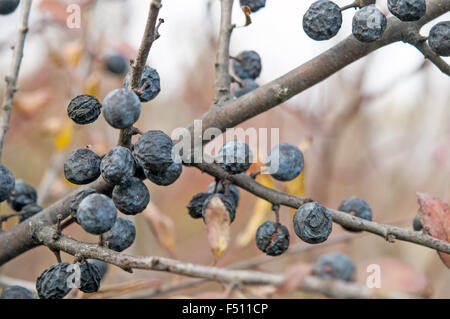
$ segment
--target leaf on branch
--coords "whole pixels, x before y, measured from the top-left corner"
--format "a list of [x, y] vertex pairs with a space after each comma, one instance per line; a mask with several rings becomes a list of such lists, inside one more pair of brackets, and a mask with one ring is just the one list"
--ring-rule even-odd
[[[418, 214], [424, 229], [429, 235], [438, 239], [449, 242], [450, 238], [450, 213], [448, 204], [426, 193], [417, 193], [420, 210]], [[443, 263], [450, 269], [450, 254], [439, 252], [438, 253]]]
[[166, 215], [161, 212], [157, 206], [150, 202], [147, 207], [142, 214], [156, 237], [160, 245], [166, 248], [173, 257], [175, 253], [175, 227], [173, 221]]
[[206, 227], [208, 241], [216, 261], [216, 263], [218, 259], [227, 248], [230, 240], [230, 216], [224, 204], [218, 196], [214, 196], [210, 201], [204, 212], [204, 220]]
[[247, 26], [251, 24], [252, 23], [251, 16], [251, 11], [249, 7], [248, 6], [244, 6], [243, 5], [242, 10], [244, 14], [246, 19], [244, 27], [245, 26]]

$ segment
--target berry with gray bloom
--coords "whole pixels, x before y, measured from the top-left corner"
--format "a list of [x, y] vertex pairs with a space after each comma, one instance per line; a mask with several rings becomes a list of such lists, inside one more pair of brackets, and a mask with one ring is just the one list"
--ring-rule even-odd
[[299, 175], [302, 171], [304, 167], [304, 158], [302, 153], [299, 148], [293, 145], [289, 144], [279, 144], [273, 148], [268, 155], [266, 161], [266, 166], [268, 167], [269, 171], [274, 178], [281, 181], [289, 181], [293, 179]]
[[251, 79], [245, 79], [242, 81], [244, 84], [244, 86], [240, 86], [240, 85], [234, 87], [233, 92], [234, 97], [238, 98], [258, 88], [259, 88], [259, 86], [257, 82], [255, 80]]
[[91, 194], [83, 199], [80, 203], [77, 212], [77, 220], [84, 230], [91, 234], [98, 235], [104, 233], [112, 228], [116, 220], [117, 213], [113, 201], [108, 197], [102, 194]]
[[70, 278], [74, 276], [75, 269], [71, 264], [63, 262], [64, 263], [59, 263], [52, 266], [46, 270], [37, 278], [36, 287], [38, 295], [40, 299], [62, 299], [69, 293], [72, 288], [70, 284], [75, 284], [72, 282], [70, 282]]
[[229, 214], [231, 224], [234, 220], [236, 216], [236, 208], [231, 198], [224, 195], [225, 194], [218, 193], [214, 193], [216, 194], [209, 194], [209, 195], [206, 199], [203, 204], [202, 210], [202, 214], [203, 218], [204, 216], [205, 211], [210, 203], [211, 200], [215, 197], [219, 198], [221, 202], [222, 202], [226, 209]]
[[[145, 66], [141, 77], [140, 88], [141, 93], [139, 96], [140, 102], [147, 102], [155, 98], [159, 93], [161, 89], [160, 82], [160, 77], [157, 71], [149, 66]], [[129, 87], [130, 83], [131, 72], [129, 72], [126, 77], [124, 81], [124, 85], [127, 89]]]
[[416, 215], [413, 220], [413, 228], [415, 231], [419, 231], [423, 229], [423, 226], [420, 220], [420, 217], [417, 215]]
[[132, 245], [135, 239], [136, 235], [136, 230], [133, 222], [127, 219], [122, 218], [118, 218], [115, 223], [113, 227], [107, 232], [103, 234], [103, 239], [107, 247], [115, 251], [120, 252], [124, 250]]
[[[343, 201], [342, 202], [337, 210], [349, 213], [360, 218], [371, 221], [372, 219], [372, 212], [371, 208], [367, 202], [362, 199], [358, 197], [353, 196]], [[359, 232], [362, 230], [354, 229], [349, 227], [341, 226], [345, 229], [352, 232]]]
[[136, 142], [134, 148], [134, 155], [137, 162], [140, 166], [153, 174], [158, 174], [165, 171], [173, 163], [172, 156], [173, 142], [171, 138], [163, 132], [158, 130], [151, 130], [140, 136]]
[[98, 291], [100, 287], [100, 283], [102, 278], [100, 271], [96, 264], [92, 263], [85, 263], [80, 264], [80, 286], [78, 287], [82, 292], [87, 293], [93, 293]]
[[105, 155], [101, 161], [100, 169], [102, 176], [106, 182], [112, 185], [116, 185], [120, 183], [125, 179], [134, 175], [135, 171], [135, 162], [131, 152], [129, 149], [121, 146], [117, 146], [112, 149]]
[[199, 193], [195, 195], [194, 195], [187, 206], [188, 212], [191, 217], [197, 219], [197, 218], [201, 218], [203, 215], [203, 209], [204, 203], [213, 195], [209, 193]]
[[[235, 207], [238, 207], [240, 196], [240, 192], [238, 188], [238, 187], [233, 184], [229, 184], [229, 196], [233, 201]], [[218, 193], [225, 194], [225, 190], [221, 182], [218, 183], [217, 188], [216, 187], [216, 182], [212, 182], [208, 187], [206, 191], [208, 193], [214, 193], [214, 192]]]
[[306, 12], [303, 17], [303, 28], [306, 34], [311, 38], [318, 41], [327, 40], [335, 36], [341, 28], [342, 22], [342, 16], [340, 7], [332, 1], [324, 0], [320, 0], [313, 3]]
[[113, 55], [108, 55], [104, 60], [104, 64], [106, 69], [110, 72], [116, 75], [122, 75], [126, 73], [128, 69], [129, 64], [126, 58], [119, 54], [111, 54]]
[[0, 295], [0, 299], [35, 299], [31, 291], [21, 286], [15, 285], [11, 286], [5, 287]]
[[87, 184], [92, 182], [96, 180], [100, 175], [100, 170], [101, 158], [94, 152], [88, 149], [84, 148], [85, 149], [78, 149], [69, 154], [64, 165], [64, 173], [67, 180], [74, 184], [81, 185]]
[[387, 2], [389, 11], [395, 16], [402, 21], [414, 21], [418, 20], [425, 15], [426, 11], [426, 0], [388, 0]]
[[24, 206], [31, 204], [35, 204], [37, 201], [37, 192], [35, 188], [25, 183], [21, 180], [16, 180], [15, 184], [14, 189], [8, 201], [9, 206], [15, 211], [20, 212]]
[[280, 255], [286, 251], [289, 246], [290, 236], [287, 228], [279, 223], [276, 223], [271, 221], [267, 221], [260, 226], [257, 230], [256, 235], [256, 243], [258, 248], [265, 253], [270, 256], [276, 256]]
[[113, 127], [117, 129], [123, 129], [131, 127], [138, 119], [140, 115], [141, 111], [141, 104], [139, 99], [137, 95], [132, 91], [127, 89], [122, 88], [120, 89], [116, 89], [112, 91], [104, 98], [103, 103], [103, 113], [106, 121]]
[[354, 281], [354, 279], [356, 268], [352, 260], [345, 255], [340, 253], [329, 253], [320, 257], [314, 266], [312, 273], [316, 276], [323, 278], [330, 279], [334, 279], [346, 281]]
[[5, 15], [10, 14], [14, 12], [18, 6], [20, 2], [20, 0], [0, 0], [0, 13], [1, 15]]
[[431, 28], [428, 39], [428, 43], [432, 50], [439, 55], [444, 56], [450, 56], [450, 21], [444, 21], [438, 23]]
[[352, 33], [359, 41], [364, 42], [372, 42], [377, 40], [381, 38], [386, 28], [387, 24], [387, 20], [384, 14], [373, 5], [369, 5], [358, 10], [355, 14], [353, 18], [352, 25]]
[[96, 193], [95, 189], [87, 188], [82, 190], [77, 193], [70, 199], [69, 206], [70, 213], [71, 215], [75, 220], [77, 223], [77, 211], [80, 203], [83, 199], [92, 194]]
[[262, 67], [261, 63], [261, 59], [258, 53], [254, 51], [243, 51], [234, 59], [232, 64], [234, 73], [241, 79], [256, 79], [260, 75]]
[[122, 183], [115, 186], [112, 193], [112, 199], [116, 207], [123, 213], [129, 215], [135, 215], [142, 212], [147, 206], [150, 200], [150, 194], [145, 184], [138, 178], [134, 177], [126, 178]]
[[34, 203], [30, 204], [29, 204], [23, 207], [20, 212], [19, 222], [22, 222], [33, 216], [41, 211], [42, 211], [43, 208], [40, 206]]
[[12, 192], [14, 189], [15, 185], [15, 181], [13, 175], [9, 169], [5, 166], [1, 164], [0, 165], [0, 202], [2, 202], [6, 200], [10, 197]]
[[82, 125], [93, 123], [100, 116], [101, 112], [102, 105], [97, 98], [91, 95], [84, 94], [76, 97], [71, 100], [68, 106], [67, 111], [69, 117], [76, 123]]
[[225, 143], [219, 151], [216, 157], [216, 162], [220, 164], [222, 168], [231, 174], [237, 174], [242, 173], [248, 170], [251, 165], [253, 158], [252, 153], [249, 147], [246, 143], [237, 140], [233, 140]]
[[151, 181], [156, 184], [162, 186], [167, 186], [173, 184], [180, 176], [182, 172], [182, 164], [178, 163], [172, 163], [167, 169], [159, 173], [155, 174], [153, 174], [149, 171], [144, 169], [145, 176]]
[[315, 244], [326, 241], [332, 230], [332, 217], [326, 208], [315, 202], [310, 202], [299, 207], [294, 216], [293, 223], [295, 232], [299, 238], [308, 243]]
[[266, 0], [240, 0], [240, 6], [247, 6], [250, 8], [251, 12], [255, 12], [259, 10], [260, 9], [265, 7]]
[[94, 259], [87, 259], [86, 262], [90, 265], [95, 265], [97, 268], [102, 279], [106, 274], [107, 272], [109, 267], [107, 263], [103, 261]]

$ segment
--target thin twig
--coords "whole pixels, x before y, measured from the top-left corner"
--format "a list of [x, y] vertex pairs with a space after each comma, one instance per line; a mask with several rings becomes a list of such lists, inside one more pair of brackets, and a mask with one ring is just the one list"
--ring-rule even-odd
[[414, 40], [409, 40], [408, 42], [415, 46], [424, 56], [427, 59], [437, 67], [440, 71], [449, 76], [450, 76], [450, 65], [437, 54], [432, 50], [426, 41], [426, 39], [421, 37], [418, 31]]

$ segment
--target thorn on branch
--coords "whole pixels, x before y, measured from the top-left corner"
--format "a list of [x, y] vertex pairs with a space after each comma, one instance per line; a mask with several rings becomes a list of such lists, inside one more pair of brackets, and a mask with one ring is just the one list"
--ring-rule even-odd
[[54, 240], [58, 240], [60, 238], [61, 234], [61, 228], [62, 214], [58, 214], [57, 217], [57, 222], [55, 228], [55, 232], [52, 237]]

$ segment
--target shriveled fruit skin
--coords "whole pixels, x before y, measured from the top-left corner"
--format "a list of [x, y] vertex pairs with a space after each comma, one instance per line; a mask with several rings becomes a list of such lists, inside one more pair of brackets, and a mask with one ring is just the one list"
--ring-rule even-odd
[[210, 193], [199, 193], [194, 195], [190, 201], [187, 206], [188, 212], [191, 217], [195, 219], [200, 218], [203, 216], [203, 207], [205, 202], [210, 198], [212, 194]]
[[438, 23], [432, 27], [429, 33], [428, 42], [432, 50], [439, 55], [444, 56], [450, 56], [450, 21], [444, 21]]
[[104, 180], [108, 183], [112, 185], [116, 185], [121, 183], [125, 179], [133, 176], [135, 172], [135, 161], [130, 150], [124, 147], [120, 146], [116, 146], [107, 153], [103, 158], [100, 166], [101, 174]]
[[320, 257], [314, 266], [313, 271], [313, 275], [323, 278], [330, 279], [334, 279], [346, 281], [354, 281], [354, 278], [356, 269], [355, 265], [352, 260], [345, 255], [340, 253], [329, 253]]
[[87, 264], [86, 262], [80, 265], [80, 287], [78, 287], [82, 292], [89, 293], [93, 293], [98, 291], [100, 287], [100, 283], [102, 278], [100, 271], [96, 264], [92, 263]]
[[123, 213], [129, 215], [135, 215], [142, 212], [147, 206], [150, 200], [150, 194], [145, 184], [138, 178], [134, 177], [131, 177], [126, 179], [121, 183], [114, 187], [112, 195], [112, 199], [116, 207]]
[[168, 168], [173, 163], [172, 154], [172, 150], [174, 145], [172, 140], [168, 135], [161, 131], [157, 130], [150, 130], [139, 137], [134, 146], [134, 155], [137, 162], [141, 167], [149, 171], [153, 174], [157, 174], [162, 172]]
[[[239, 203], [240, 196], [240, 192], [238, 187], [233, 184], [229, 184], [229, 192], [228, 196], [230, 196], [233, 201], [235, 207], [237, 208]], [[212, 182], [208, 187], [206, 191], [208, 193], [214, 193], [214, 191], [216, 187], [216, 182]], [[221, 183], [220, 182], [218, 183], [216, 193], [220, 193], [225, 195], [225, 190]]]
[[144, 169], [144, 173], [147, 178], [154, 183], [161, 186], [167, 186], [173, 184], [180, 176], [182, 172], [182, 164], [176, 163], [172, 163], [167, 169], [159, 173], [155, 174], [154, 174], [149, 171]]
[[242, 173], [248, 170], [252, 163], [253, 158], [252, 153], [249, 147], [246, 143], [236, 140], [226, 142], [223, 146], [219, 151], [216, 157], [216, 162], [220, 164], [222, 168], [231, 174], [237, 174]]
[[[141, 76], [140, 88], [143, 88], [142, 92], [139, 96], [140, 102], [148, 102], [156, 97], [161, 91], [160, 76], [156, 69], [154, 69], [146, 65]], [[128, 88], [130, 84], [131, 73], [129, 71], [124, 81], [124, 87]]]
[[265, 253], [270, 256], [276, 256], [280, 255], [286, 251], [289, 246], [290, 236], [287, 228], [281, 224], [269, 221], [267, 221], [261, 225], [258, 229], [256, 233], [256, 243], [258, 248]]
[[70, 276], [73, 276], [75, 270], [74, 270], [73, 266], [68, 263], [62, 262], [64, 263], [59, 263], [52, 266], [46, 270], [37, 278], [36, 285], [37, 292], [40, 299], [62, 299], [69, 293], [72, 288], [69, 284], [68, 285]]
[[15, 185], [15, 180], [12, 173], [11, 172], [7, 167], [1, 164], [0, 165], [0, 202], [2, 202], [6, 200], [10, 197]]
[[326, 241], [332, 230], [332, 217], [326, 208], [315, 202], [307, 203], [299, 207], [294, 216], [293, 223], [295, 232], [299, 238], [308, 243], [315, 244]]
[[96, 121], [100, 115], [102, 106], [96, 97], [87, 94], [83, 94], [76, 97], [72, 99], [68, 106], [67, 112], [70, 119], [72, 119], [76, 124], [84, 125], [92, 123]]
[[73, 184], [82, 185], [90, 183], [94, 181], [99, 177], [101, 173], [100, 169], [101, 159], [96, 153], [88, 149], [84, 148], [82, 149], [78, 149], [69, 154], [64, 165], [64, 172], [65, 178]]
[[372, 42], [377, 40], [381, 38], [386, 28], [387, 24], [387, 20], [384, 14], [373, 5], [369, 5], [362, 8], [357, 11], [354, 16], [352, 22], [352, 33], [359, 41], [364, 42]]
[[116, 214], [117, 216], [116, 208], [112, 200], [103, 194], [91, 194], [82, 200], [79, 205], [77, 212], [77, 220], [84, 230], [91, 234], [98, 235], [104, 233], [112, 228], [116, 220]]
[[115, 224], [108, 232], [104, 233], [103, 237], [104, 243], [105, 241], [107, 247], [115, 251], [120, 252], [124, 250], [132, 245], [136, 237], [136, 230], [133, 222], [127, 219], [122, 218], [118, 218]]
[[402, 21], [414, 21], [418, 20], [425, 15], [426, 11], [426, 0], [388, 0], [387, 2], [389, 11], [395, 16]]
[[103, 279], [107, 272], [109, 267], [107, 263], [103, 261], [94, 259], [88, 259], [85, 261], [91, 265], [92, 264], [94, 264], [98, 268], [101, 278]]
[[341, 28], [342, 22], [342, 15], [339, 6], [333, 2], [326, 0], [320, 0], [313, 3], [306, 12], [303, 17], [303, 28], [306, 34], [311, 38], [318, 41], [327, 40], [335, 36]]
[[21, 286], [15, 285], [11, 286], [5, 287], [0, 295], [0, 299], [35, 299], [31, 291]]
[[30, 204], [35, 204], [37, 201], [37, 192], [34, 187], [25, 183], [21, 180], [16, 180], [13, 192], [9, 198], [8, 201], [9, 206], [15, 211], [20, 212], [23, 207]]

